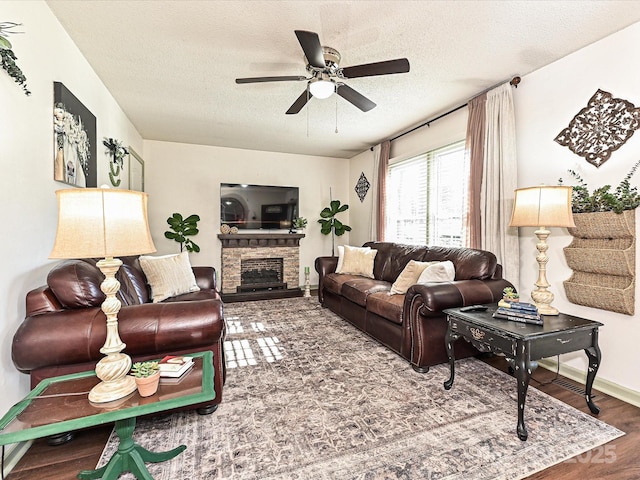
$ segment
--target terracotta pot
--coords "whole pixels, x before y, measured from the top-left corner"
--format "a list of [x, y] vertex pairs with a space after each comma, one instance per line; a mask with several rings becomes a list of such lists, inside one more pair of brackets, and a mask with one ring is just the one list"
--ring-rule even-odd
[[138, 378], [137, 376], [135, 379], [139, 394], [142, 397], [147, 397], [152, 395], [156, 393], [158, 388], [160, 377], [160, 372], [155, 373], [155, 374], [148, 377]]

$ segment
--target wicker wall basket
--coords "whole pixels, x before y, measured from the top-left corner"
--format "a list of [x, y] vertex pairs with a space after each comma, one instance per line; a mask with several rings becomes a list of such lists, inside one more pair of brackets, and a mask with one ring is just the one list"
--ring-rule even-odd
[[570, 279], [564, 282], [565, 291], [570, 302], [576, 304], [630, 315], [634, 315], [635, 293], [635, 210], [629, 210], [619, 214], [612, 212], [602, 212], [574, 214], [575, 228], [569, 228], [569, 232], [574, 238], [571, 244], [564, 249], [565, 257], [568, 265], [574, 272]]

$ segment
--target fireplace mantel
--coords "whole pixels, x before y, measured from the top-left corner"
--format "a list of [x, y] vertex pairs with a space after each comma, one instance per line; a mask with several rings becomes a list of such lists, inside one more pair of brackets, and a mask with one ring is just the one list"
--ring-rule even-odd
[[220, 240], [223, 248], [244, 248], [267, 247], [298, 247], [301, 239], [305, 237], [305, 234], [274, 233], [239, 233], [237, 234], [217, 234]]

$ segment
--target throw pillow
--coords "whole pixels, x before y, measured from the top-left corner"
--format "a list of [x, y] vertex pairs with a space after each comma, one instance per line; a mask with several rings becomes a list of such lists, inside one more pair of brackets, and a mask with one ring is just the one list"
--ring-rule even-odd
[[341, 245], [337, 247], [338, 251], [338, 261], [336, 269], [336, 273], [341, 273], [342, 267], [343, 267], [344, 257], [344, 246]]
[[[347, 272], [343, 272], [344, 256], [344, 246], [341, 245], [337, 247], [338, 253], [338, 260], [336, 268], [335, 273], [349, 273]], [[371, 248], [369, 247], [350, 247], [353, 248], [358, 248], [362, 250], [371, 250]]]
[[374, 262], [377, 250], [366, 247], [358, 247], [344, 246], [344, 257], [341, 271], [338, 273], [341, 273], [364, 276], [370, 278], [374, 278], [373, 272], [374, 266]]
[[186, 251], [176, 255], [155, 256], [140, 256], [139, 259], [141, 267], [146, 276], [151, 289], [153, 302], [157, 303], [170, 297], [200, 290], [198, 286], [189, 260], [188, 253]]
[[391, 286], [390, 294], [405, 294], [409, 288], [411, 286], [417, 283], [419, 278], [423, 271], [431, 265], [435, 264], [437, 262], [419, 262], [411, 259]]
[[428, 266], [421, 274], [416, 283], [422, 284], [427, 283], [455, 281], [455, 269], [454, 264], [450, 261], [444, 261], [442, 262], [436, 262], [432, 265]]

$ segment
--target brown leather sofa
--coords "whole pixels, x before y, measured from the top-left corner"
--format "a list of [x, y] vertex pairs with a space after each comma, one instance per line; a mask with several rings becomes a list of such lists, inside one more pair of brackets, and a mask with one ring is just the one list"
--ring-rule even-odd
[[[32, 388], [45, 378], [94, 369], [96, 362], [103, 357], [99, 350], [103, 346], [106, 335], [106, 320], [100, 306], [105, 297], [100, 287], [104, 277], [97, 267], [94, 259], [62, 261], [48, 273], [47, 284], [29, 292], [26, 297], [26, 317], [13, 337], [12, 358], [17, 369], [30, 375]], [[192, 406], [204, 414], [213, 412], [221, 401], [225, 374], [223, 346], [225, 331], [222, 302], [216, 289], [214, 268], [210, 267], [192, 267], [200, 291], [179, 295], [158, 303], [151, 303], [150, 289], [137, 257], [122, 257], [123, 263], [116, 276], [121, 285], [118, 297], [122, 304], [118, 317], [119, 336], [126, 345], [125, 352], [135, 361], [161, 358], [166, 355], [176, 355], [211, 350], [214, 355], [214, 382], [216, 397], [212, 402]]]
[[[487, 303], [496, 303], [501, 299], [503, 288], [514, 286], [502, 277], [502, 267], [491, 252], [466, 248], [453, 248], [407, 245], [385, 242], [367, 242], [364, 246], [377, 250], [374, 262], [373, 279], [357, 275], [335, 273], [338, 257], [318, 257], [315, 262], [315, 268], [319, 275], [319, 302], [409, 361], [415, 370], [422, 373], [427, 372], [430, 366], [448, 361], [443, 338], [446, 332], [446, 319], [442, 311], [448, 308]], [[410, 260], [425, 262], [451, 260], [455, 268], [455, 281], [411, 286], [405, 294], [390, 295], [391, 286]], [[476, 349], [463, 340], [455, 348], [456, 357], [461, 358], [479, 353]]]

